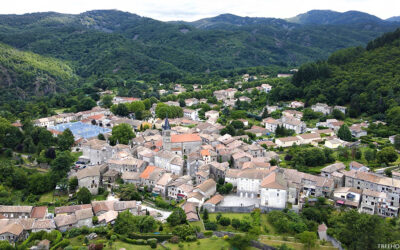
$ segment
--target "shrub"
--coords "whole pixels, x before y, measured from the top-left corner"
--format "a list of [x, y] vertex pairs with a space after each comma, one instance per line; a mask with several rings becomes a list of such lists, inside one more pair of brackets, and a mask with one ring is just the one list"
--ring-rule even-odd
[[206, 230], [210, 230], [214, 231], [217, 230], [217, 224], [215, 222], [207, 221], [209, 222], [205, 222], [204, 225]]
[[204, 234], [205, 237], [211, 237], [213, 234], [213, 232], [211, 231], [205, 231]]
[[230, 218], [226, 217], [221, 217], [218, 221], [219, 224], [223, 226], [229, 226], [231, 222]]
[[70, 241], [68, 239], [64, 239], [57, 244], [53, 246], [50, 250], [62, 249], [66, 247], [70, 244]]
[[149, 239], [148, 238], [147, 242], [150, 246], [152, 248], [156, 248], [157, 246], [157, 239], [153, 238]]
[[169, 241], [174, 244], [180, 243], [178, 242], [180, 241], [178, 236], [174, 236], [170, 238]]
[[192, 241], [196, 241], [197, 239], [197, 237], [193, 235], [190, 235], [186, 237], [186, 241], [190, 241], [188, 242]]

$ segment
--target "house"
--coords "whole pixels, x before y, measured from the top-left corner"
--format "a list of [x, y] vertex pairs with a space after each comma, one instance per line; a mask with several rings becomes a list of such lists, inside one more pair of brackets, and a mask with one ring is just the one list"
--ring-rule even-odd
[[284, 116], [280, 119], [282, 120], [282, 125], [284, 128], [293, 130], [298, 134], [304, 133], [307, 127], [305, 123], [298, 119], [293, 117], [288, 116]]
[[92, 208], [92, 205], [90, 204], [84, 204], [80, 205], [73, 205], [69, 206], [55, 207], [55, 213], [57, 216], [60, 215], [68, 215], [75, 214], [75, 211], [83, 209]]
[[277, 106], [268, 106], [266, 107], [269, 114], [278, 110], [280, 108]]
[[256, 135], [258, 137], [265, 135], [269, 132], [267, 129], [257, 126], [253, 125], [250, 129], [245, 130], [245, 132], [251, 133]]
[[346, 110], [347, 108], [343, 106], [334, 106], [333, 110], [334, 109], [336, 109], [340, 111], [344, 114], [346, 114]]
[[341, 162], [339, 162], [327, 166], [321, 169], [321, 176], [330, 178], [333, 172], [338, 172], [345, 169], [345, 165]]
[[142, 160], [134, 158], [130, 153], [122, 151], [117, 154], [106, 162], [107, 165], [110, 170], [114, 170], [120, 173], [129, 172], [139, 172], [144, 170], [148, 163]]
[[112, 210], [114, 210], [114, 203], [117, 201], [113, 200], [104, 200], [102, 201], [92, 201], [91, 204], [93, 211], [96, 216], [98, 216], [105, 213], [106, 212]]
[[184, 109], [183, 111], [184, 117], [188, 118], [195, 121], [199, 121], [200, 119], [199, 120], [199, 115], [198, 110], [188, 109]]
[[200, 193], [193, 190], [187, 195], [186, 200], [186, 201], [192, 203], [196, 206], [199, 207], [204, 203], [205, 197]]
[[203, 195], [205, 198], [206, 199], [210, 198], [211, 196], [215, 194], [216, 190], [216, 182], [212, 179], [208, 179], [194, 188], [194, 192], [197, 192]]
[[154, 164], [155, 166], [163, 169], [168, 172], [170, 172], [177, 175], [181, 175], [183, 172], [183, 168], [184, 162], [183, 158], [179, 155], [173, 153], [173, 152], [166, 150], [162, 150], [158, 152], [157, 152], [155, 156], [154, 157]]
[[205, 112], [205, 117], [210, 120], [216, 121], [219, 117], [219, 112], [214, 110], [210, 110], [210, 111]]
[[112, 209], [111, 207], [110, 212], [113, 208], [113, 210], [119, 212], [128, 211], [132, 214], [135, 215], [139, 215], [141, 211], [141, 205], [139, 205], [137, 201], [133, 200], [131, 201], [116, 201], [109, 204], [112, 204]]
[[304, 108], [305, 104], [303, 102], [299, 101], [292, 101], [289, 105], [290, 108], [294, 108], [295, 109], [300, 108]]
[[154, 166], [148, 165], [145, 170], [141, 173], [140, 177], [141, 179], [141, 183], [143, 186], [147, 186], [153, 188], [158, 180], [160, 179], [162, 175], [165, 171], [164, 169]]
[[341, 140], [338, 138], [334, 138], [326, 140], [324, 146], [331, 149], [335, 149], [339, 147], [343, 147], [344, 146], [346, 142], [342, 140]]
[[85, 209], [78, 210], [75, 212], [76, 222], [76, 226], [79, 227], [85, 226], [90, 227], [94, 226], [93, 225], [92, 220], [93, 215], [92, 208], [89, 208]]
[[31, 231], [34, 232], [45, 231], [49, 233], [53, 230], [56, 229], [56, 226], [53, 219], [35, 219], [31, 228]]
[[45, 206], [37, 206], [39, 207], [34, 207], [32, 210], [30, 218], [38, 219], [42, 219], [46, 218], [46, 217], [48, 213], [48, 208]]
[[272, 86], [268, 84], [262, 84], [261, 87], [265, 93], [269, 93], [272, 89]]
[[219, 194], [216, 194], [213, 196], [203, 204], [203, 210], [206, 209], [210, 212], [215, 212], [215, 209], [217, 205], [221, 203], [224, 199], [224, 196], [223, 196]]
[[167, 188], [169, 183], [173, 180], [174, 180], [174, 175], [171, 173], [164, 173], [161, 177], [157, 182], [154, 189], [153, 190], [153, 194], [157, 194], [163, 196], [164, 198], [167, 194]]
[[245, 169], [239, 172], [237, 176], [237, 193], [241, 196], [239, 197], [252, 198], [259, 198], [260, 196], [260, 185], [262, 180], [271, 172], [270, 169], [254, 169], [249, 168], [251, 169]]
[[71, 228], [76, 227], [76, 224], [77, 222], [75, 213], [68, 215], [59, 215], [54, 218], [54, 221], [56, 225], [56, 227], [59, 231], [64, 232]]
[[303, 115], [303, 112], [302, 112], [295, 110], [284, 110], [282, 113], [283, 116], [291, 117], [293, 118], [302, 119]]
[[139, 172], [123, 172], [121, 176], [121, 178], [124, 182], [125, 183], [139, 185], [141, 182], [140, 175], [142, 174]]
[[276, 145], [280, 147], [290, 147], [294, 145], [294, 144], [299, 145], [301, 144], [301, 139], [295, 136], [289, 136], [291, 137], [287, 137], [277, 138], [275, 141]]
[[341, 171], [345, 176], [345, 187], [354, 187], [358, 189], [367, 189], [379, 192], [385, 193], [387, 196], [387, 200], [388, 206], [398, 208], [400, 204], [399, 205], [400, 197], [400, 180], [379, 175], [374, 173], [359, 171], [352, 170], [348, 171]]
[[273, 172], [266, 177], [261, 181], [260, 187], [261, 191], [260, 198], [261, 202], [259, 203], [263, 206], [274, 208], [283, 209], [286, 207], [287, 197], [287, 181], [283, 178], [281, 173]]
[[369, 168], [363, 164], [360, 163], [355, 161], [351, 161], [353, 162], [350, 162], [349, 166], [350, 170], [361, 171], [365, 172], [369, 172]]
[[169, 183], [167, 187], [168, 197], [168, 198], [173, 199], [181, 199], [187, 196], [193, 189], [192, 181], [192, 177], [188, 175], [186, 175], [178, 178]]
[[77, 176], [79, 188], [85, 187], [90, 191], [92, 195], [96, 195], [98, 193], [98, 189], [101, 185], [101, 174], [105, 172], [104, 169], [107, 167], [104, 165], [98, 165], [96, 166], [91, 166], [87, 168], [78, 171], [76, 175]]
[[328, 229], [326, 225], [324, 224], [326, 223], [323, 223], [319, 225], [318, 228], [318, 234], [319, 238], [322, 242], [322, 240], [328, 241], [327, 230]]
[[113, 225], [118, 216], [119, 213], [116, 211], [111, 210], [98, 216], [98, 223], [99, 225], [106, 226], [107, 224], [111, 224]]
[[353, 124], [353, 125], [349, 127], [349, 129], [351, 132], [352, 136], [356, 137], [357, 138], [361, 138], [359, 137], [366, 136], [368, 132], [363, 129], [361, 124]]
[[334, 136], [335, 133], [334, 132], [332, 129], [321, 129], [317, 130], [314, 130], [313, 133], [317, 133], [321, 135], [320, 136], [324, 135], [327, 136]]
[[310, 144], [317, 141], [321, 140], [320, 134], [316, 133], [307, 133], [305, 134], [301, 134], [297, 136], [300, 140], [300, 143], [303, 144]]
[[251, 155], [245, 152], [241, 151], [238, 152], [233, 154], [232, 157], [233, 163], [233, 167], [237, 169], [241, 169], [243, 165], [243, 163], [250, 161], [251, 161], [252, 157]]
[[352, 187], [340, 187], [336, 189], [335, 189], [333, 193], [333, 198], [338, 206], [344, 206], [352, 208], [358, 208], [361, 200], [361, 197], [362, 191]]
[[278, 126], [281, 125], [281, 122], [271, 117], [270, 117], [263, 119], [263, 121], [264, 125], [265, 123], [265, 127], [268, 131], [272, 132], [275, 132]]
[[249, 97], [245, 96], [241, 96], [238, 98], [240, 102], [251, 102], [252, 101]]
[[362, 199], [359, 211], [362, 212], [373, 215], [373, 214], [377, 214], [383, 217], [394, 217], [398, 216], [398, 212], [399, 208], [400, 207], [391, 205], [392, 203], [391, 199], [389, 198], [387, 193], [375, 191], [367, 189], [364, 189], [362, 193]]
[[185, 212], [187, 221], [191, 222], [198, 221], [199, 221], [199, 217], [196, 210], [196, 205], [190, 202], [186, 202], [183, 207]]
[[110, 158], [112, 157], [113, 151], [111, 146], [105, 141], [96, 139], [93, 139], [88, 141], [84, 141], [81, 146], [81, 151], [82, 149], [83, 155], [79, 158], [85, 159], [91, 163], [94, 164], [101, 164], [105, 162]]
[[191, 99], [186, 99], [185, 101], [185, 105], [189, 107], [192, 106], [199, 104], [199, 100], [195, 98], [189, 98]]
[[106, 187], [111, 188], [119, 177], [120, 177], [120, 172], [114, 169], [110, 169], [102, 175], [102, 183], [104, 187]]
[[20, 218], [30, 218], [33, 207], [31, 206], [8, 206], [0, 205], [0, 215], [4, 216], [4, 217], [9, 219]]
[[315, 112], [320, 112], [325, 115], [330, 115], [328, 114], [332, 113], [332, 108], [327, 105], [329, 104], [323, 103], [318, 103], [313, 105], [312, 104], [311, 109]]
[[15, 223], [11, 223], [0, 228], [0, 240], [6, 240], [10, 243], [12, 243], [16, 242], [20, 240], [24, 240], [26, 235], [22, 232], [24, 231], [22, 226], [19, 224]]

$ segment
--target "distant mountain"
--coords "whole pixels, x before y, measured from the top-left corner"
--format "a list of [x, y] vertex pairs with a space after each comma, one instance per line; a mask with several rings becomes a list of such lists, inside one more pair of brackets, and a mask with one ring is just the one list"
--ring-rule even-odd
[[391, 22], [400, 22], [400, 16], [396, 16], [386, 19], [386, 21]]
[[383, 20], [375, 16], [365, 13], [357, 11], [337, 12], [329, 10], [311, 10], [311, 11], [298, 15], [292, 18], [286, 19], [290, 22], [302, 24], [328, 25], [343, 25], [370, 24], [383, 23]]
[[270, 25], [276, 23], [285, 23], [285, 21], [281, 19], [270, 18], [254, 17], [243, 17], [231, 14], [222, 14], [215, 17], [201, 19], [190, 23], [190, 25], [200, 29], [209, 29], [226, 28], [230, 26], [234, 26], [241, 27], [251, 25]]
[[[369, 41], [386, 32], [394, 30], [400, 24], [395, 22], [387, 22], [364, 13], [354, 12], [339, 13], [331, 12], [322, 12], [331, 17], [318, 22], [304, 21], [308, 18], [298, 18], [296, 22], [280, 19], [243, 17], [227, 14], [191, 22], [163, 22], [129, 13], [115, 10], [94, 10], [75, 15], [50, 12], [19, 15], [0, 15], [0, 42], [7, 44], [21, 51], [29, 51], [47, 58], [55, 58], [60, 62], [66, 63], [83, 81], [93, 82], [102, 79], [115, 82], [115, 86], [127, 82], [131, 84], [143, 79], [160, 81], [162, 75], [175, 75], [186, 76], [194, 74], [257, 66], [294, 67], [303, 63], [327, 58], [329, 54], [339, 49], [354, 46], [364, 46]], [[321, 13], [318, 16], [324, 16], [319, 10], [308, 13]], [[309, 20], [317, 20], [314, 14], [314, 18]], [[64, 85], [60, 80], [60, 86]]]

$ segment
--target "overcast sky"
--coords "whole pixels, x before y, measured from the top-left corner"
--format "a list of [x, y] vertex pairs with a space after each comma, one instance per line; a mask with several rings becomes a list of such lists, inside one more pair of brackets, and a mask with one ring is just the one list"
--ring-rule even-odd
[[351, 10], [356, 10], [366, 12], [377, 16], [384, 19], [394, 16], [400, 16], [400, 0], [8, 0], [3, 0], [0, 10], [0, 14], [19, 14], [35, 12], [54, 11], [58, 12], [75, 14], [94, 9], [117, 9], [164, 21], [177, 20], [193, 21], [201, 18], [214, 16], [225, 13], [230, 13], [242, 16], [287, 18], [314, 9], [329, 9], [341, 12]]

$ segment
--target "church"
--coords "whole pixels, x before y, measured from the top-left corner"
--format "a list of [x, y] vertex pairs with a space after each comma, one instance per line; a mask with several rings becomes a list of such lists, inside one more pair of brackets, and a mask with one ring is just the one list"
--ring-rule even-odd
[[173, 152], [180, 155], [187, 155], [193, 152], [201, 149], [202, 141], [201, 137], [197, 134], [171, 134], [171, 128], [169, 122], [168, 117], [167, 117], [163, 126], [162, 127], [163, 131], [162, 132], [163, 145], [163, 149]]

